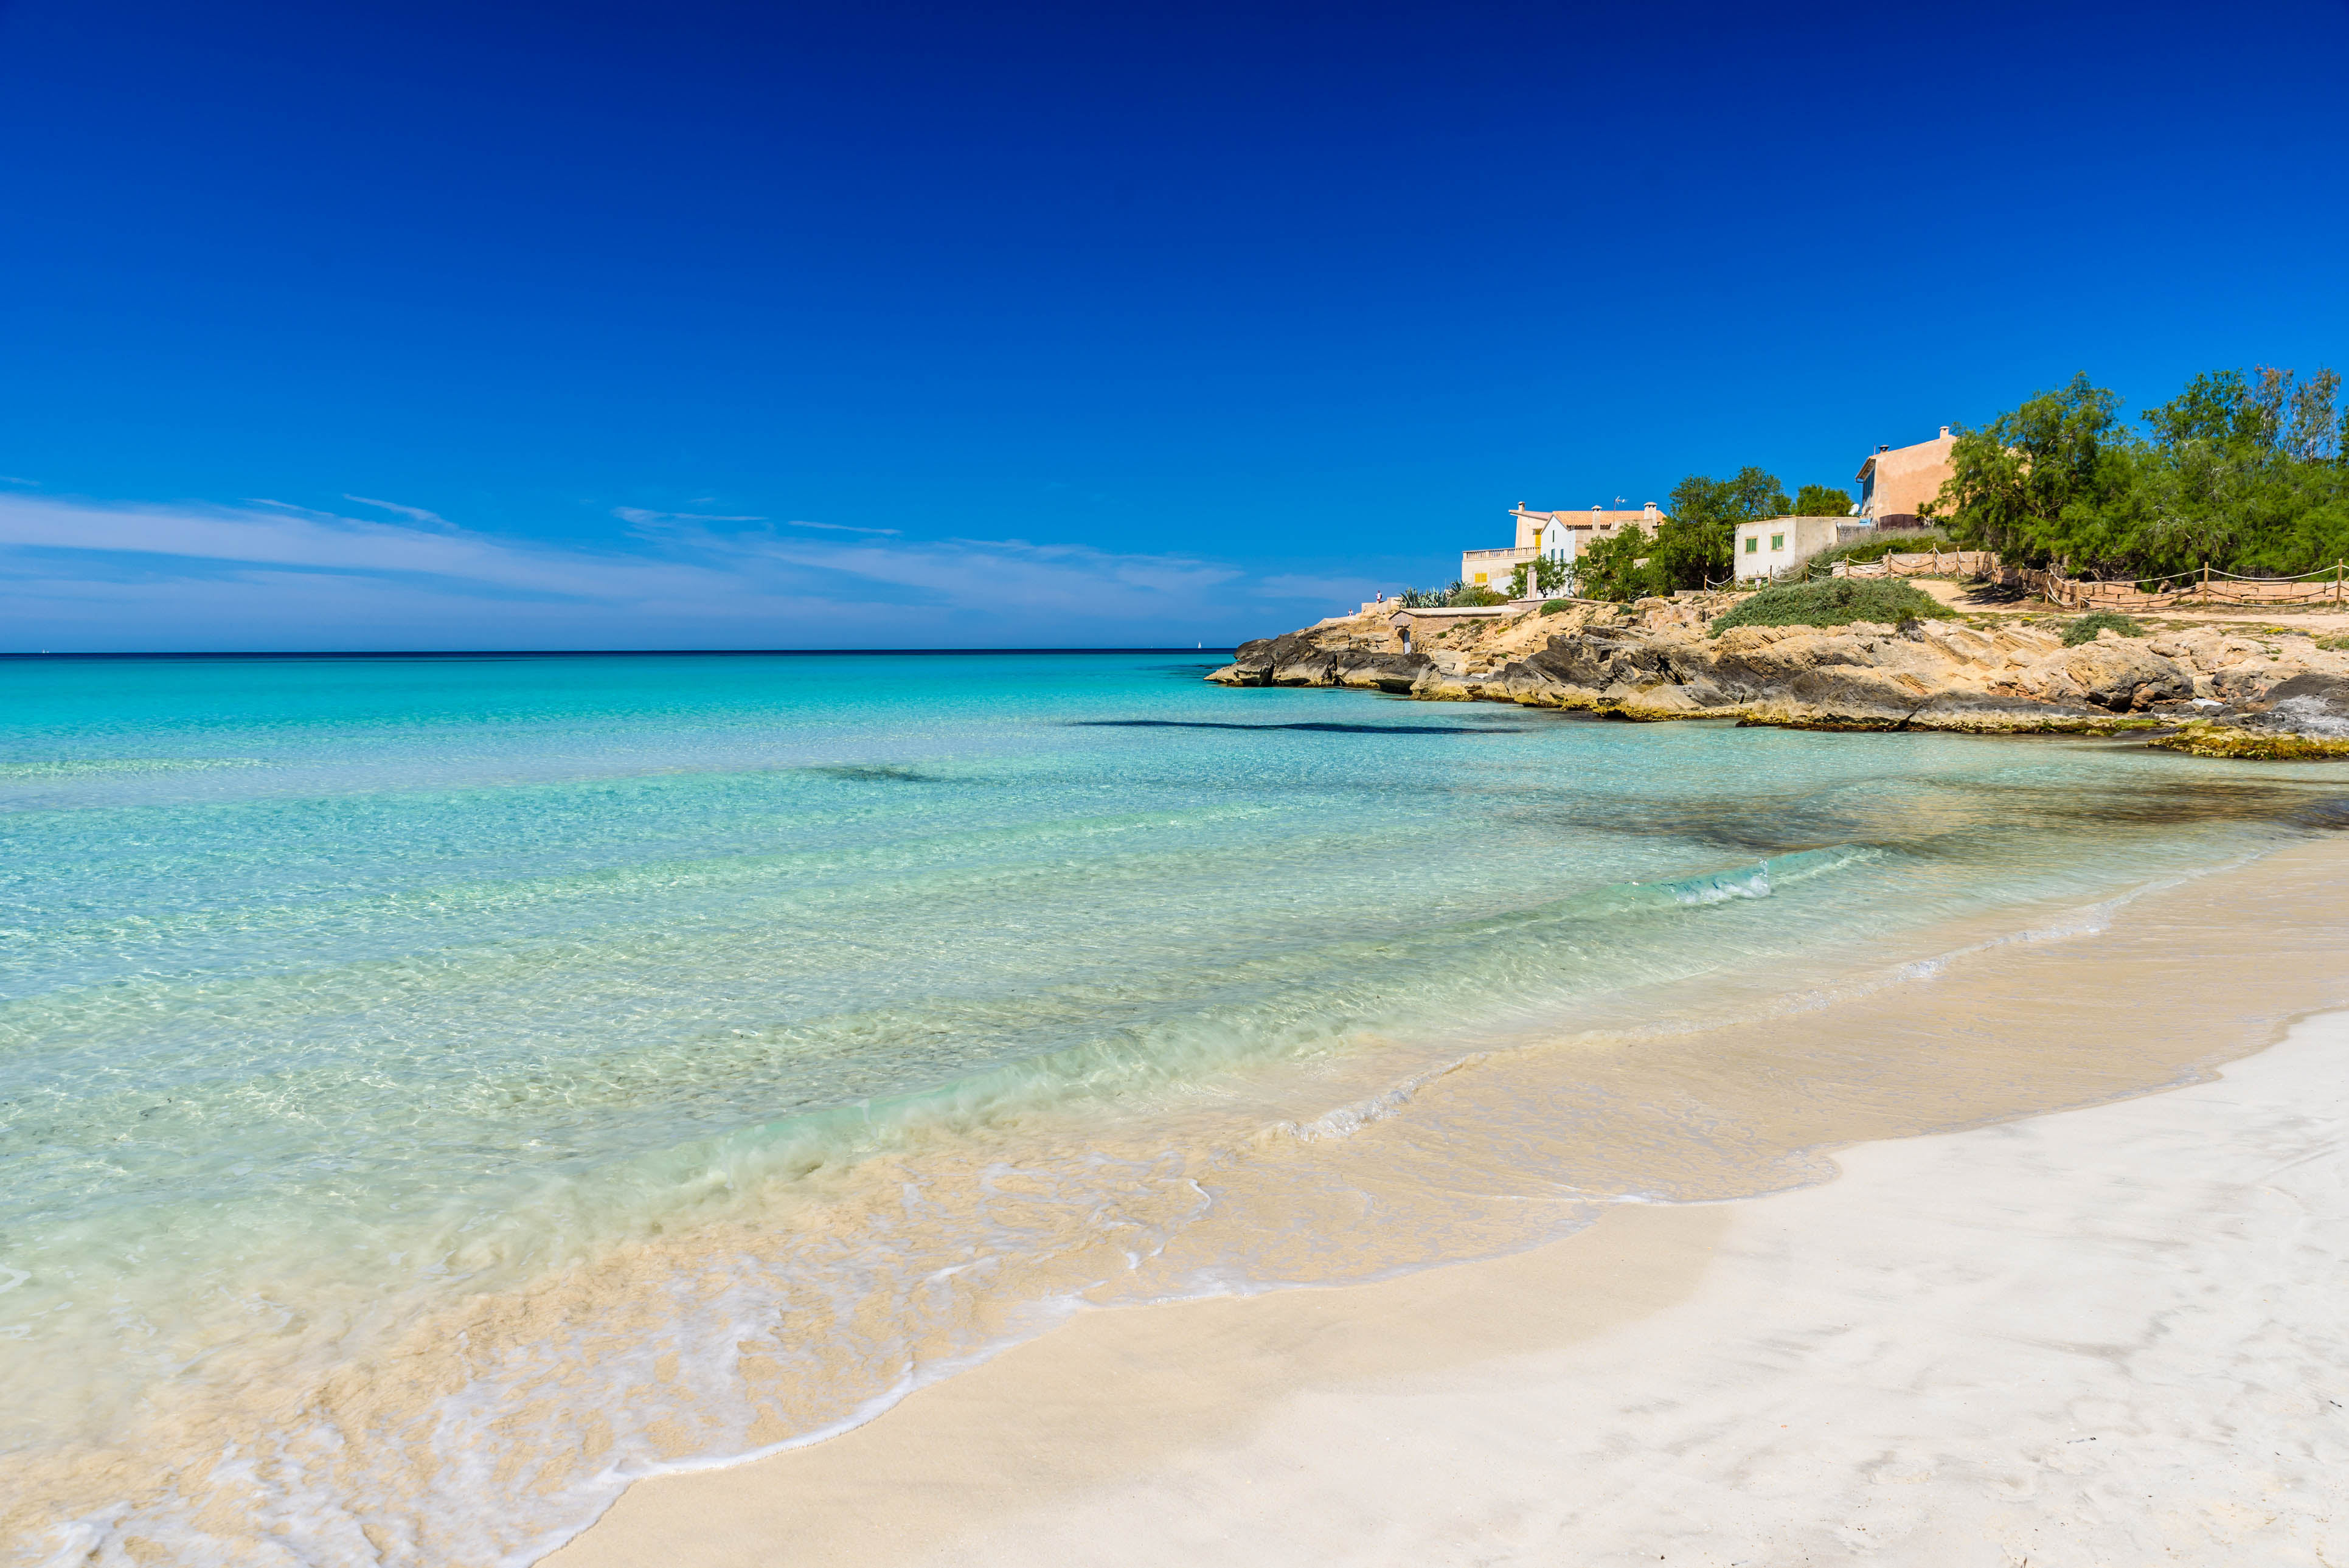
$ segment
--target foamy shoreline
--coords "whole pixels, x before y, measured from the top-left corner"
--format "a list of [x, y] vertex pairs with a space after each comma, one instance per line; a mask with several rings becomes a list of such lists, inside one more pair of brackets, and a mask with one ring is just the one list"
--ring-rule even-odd
[[[882, 1418], [825, 1443], [737, 1468], [646, 1481], [548, 1564], [923, 1563], [1294, 1562], [1786, 1563], [1853, 1559], [1940, 1564], [2333, 1561], [2349, 1453], [2349, 1339], [2331, 1302], [2349, 1271], [2349, 1014], [2303, 1021], [2284, 1044], [2176, 1092], [1840, 1151], [1841, 1180], [1733, 1203], [1621, 1208], [1582, 1234], [1528, 1253], [1359, 1285], [1097, 1313], [916, 1395]], [[2288, 853], [2278, 896], [2323, 897], [2344, 856], [2327, 843]], [[2279, 954], [2311, 1006], [2342, 977], [2307, 973], [2316, 950]], [[2239, 965], [2214, 965], [2199, 995], [2242, 985]]]

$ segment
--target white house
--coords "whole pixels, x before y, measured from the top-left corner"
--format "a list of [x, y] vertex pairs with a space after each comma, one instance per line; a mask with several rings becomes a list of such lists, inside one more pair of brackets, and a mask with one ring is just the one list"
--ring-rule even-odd
[[1737, 524], [1733, 544], [1733, 577], [1740, 582], [1766, 578], [1832, 547], [1876, 532], [1876, 525], [1865, 519], [1782, 516]]
[[1569, 586], [1554, 593], [1571, 593], [1571, 568], [1580, 552], [1599, 539], [1611, 537], [1626, 526], [1639, 526], [1651, 537], [1665, 519], [1656, 503], [1649, 502], [1641, 510], [1607, 510], [1596, 505], [1588, 511], [1535, 511], [1519, 505], [1511, 513], [1516, 523], [1516, 543], [1510, 548], [1469, 550], [1463, 552], [1459, 579], [1464, 583], [1506, 592], [1517, 565], [1547, 557], [1569, 568]]
[[1767, 577], [1839, 542], [1841, 520], [1831, 517], [1782, 516], [1738, 523], [1733, 547], [1734, 577], [1741, 581]]

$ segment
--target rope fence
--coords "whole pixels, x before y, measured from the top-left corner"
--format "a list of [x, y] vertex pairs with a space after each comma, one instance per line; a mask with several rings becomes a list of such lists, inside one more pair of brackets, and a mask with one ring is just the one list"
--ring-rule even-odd
[[1999, 558], [1995, 552], [1978, 551], [1941, 551], [1938, 549], [1930, 552], [1888, 554], [1873, 562], [1857, 562], [1842, 559], [1830, 566], [1830, 575], [1865, 578], [1983, 574], [1998, 569]]
[[2005, 565], [1996, 552], [1973, 551], [1889, 554], [1874, 562], [1836, 562], [1830, 570], [1835, 576], [1872, 577], [1959, 574], [1982, 576], [2072, 609], [2153, 609], [2181, 605], [2261, 606], [2349, 603], [2349, 562], [2286, 578], [2255, 578], [2205, 566], [2197, 572], [2127, 581], [2075, 579], [2055, 571]]
[[2338, 562], [2334, 567], [2285, 578], [2253, 578], [2206, 567], [2199, 573], [2129, 581], [2072, 580], [2057, 573], [2026, 568], [2000, 568], [1996, 577], [2002, 584], [2023, 588], [2053, 603], [2077, 609], [2153, 609], [2183, 605], [2251, 607], [2349, 603], [2349, 566]]
[[[2191, 605], [2251, 607], [2318, 603], [2349, 606], [2349, 562], [2290, 577], [2257, 578], [2209, 567], [2162, 577], [2122, 581], [2070, 578], [2058, 571], [2006, 565], [1995, 551], [1936, 551], [1888, 554], [1873, 562], [1836, 561], [1829, 569], [1832, 577], [1873, 578], [1930, 576], [1980, 577], [2072, 609], [2150, 609]], [[1705, 577], [1704, 590], [1746, 588], [1756, 580], [1731, 577], [1717, 581]], [[1801, 582], [1806, 569], [1800, 563], [1771, 573], [1772, 582]]]

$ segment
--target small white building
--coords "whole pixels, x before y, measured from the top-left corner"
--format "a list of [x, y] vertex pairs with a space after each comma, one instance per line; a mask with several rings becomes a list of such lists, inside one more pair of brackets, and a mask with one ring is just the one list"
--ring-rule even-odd
[[1872, 531], [1872, 525], [1864, 521], [1829, 517], [1783, 516], [1739, 523], [1733, 544], [1734, 578], [1741, 582], [1769, 577], [1849, 538]]

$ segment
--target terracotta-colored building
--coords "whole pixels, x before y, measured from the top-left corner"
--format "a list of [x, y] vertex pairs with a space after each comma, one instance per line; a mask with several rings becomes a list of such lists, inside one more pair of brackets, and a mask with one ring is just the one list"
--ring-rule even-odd
[[1511, 511], [1516, 526], [1516, 544], [1508, 548], [1464, 551], [1459, 580], [1470, 585], [1505, 591], [1517, 564], [1547, 557], [1571, 566], [1581, 552], [1596, 540], [1613, 536], [1626, 526], [1636, 525], [1652, 536], [1664, 519], [1656, 503], [1649, 502], [1640, 510], [1608, 510], [1596, 506], [1587, 511], [1535, 511], [1519, 505]]
[[1937, 438], [1900, 449], [1881, 446], [1863, 462], [1856, 477], [1860, 490], [1857, 516], [1888, 531], [1919, 524], [1921, 510], [1938, 498], [1942, 485], [1953, 473], [1951, 456], [1955, 439], [1949, 426], [1942, 426]]

